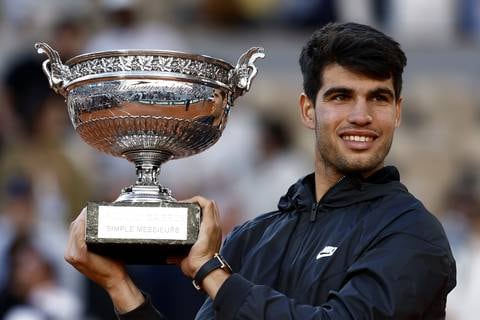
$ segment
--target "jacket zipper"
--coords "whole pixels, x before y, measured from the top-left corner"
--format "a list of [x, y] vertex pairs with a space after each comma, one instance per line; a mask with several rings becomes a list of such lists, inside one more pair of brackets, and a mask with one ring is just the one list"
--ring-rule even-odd
[[312, 205], [312, 207], [310, 217], [310, 222], [315, 222], [319, 212], [323, 205], [324, 200], [329, 193], [338, 185], [344, 180], [345, 176], [342, 176], [324, 195], [320, 200]]

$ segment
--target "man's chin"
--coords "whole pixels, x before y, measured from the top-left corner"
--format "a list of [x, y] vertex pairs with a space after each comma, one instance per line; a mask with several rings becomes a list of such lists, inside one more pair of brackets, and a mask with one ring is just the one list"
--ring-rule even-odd
[[339, 161], [337, 169], [344, 174], [350, 174], [354, 173], [359, 174], [366, 176], [383, 167], [383, 161], [375, 161], [371, 159], [367, 160], [351, 159], [344, 159], [344, 161]]

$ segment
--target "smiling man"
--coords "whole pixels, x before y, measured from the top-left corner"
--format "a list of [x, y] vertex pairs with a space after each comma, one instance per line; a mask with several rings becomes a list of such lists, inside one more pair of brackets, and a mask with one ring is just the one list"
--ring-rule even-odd
[[[368, 26], [350, 23], [327, 25], [313, 34], [301, 53], [300, 61], [304, 82], [304, 92], [300, 97], [300, 113], [303, 124], [315, 133], [315, 172], [297, 181], [280, 200], [277, 211], [261, 215], [237, 228], [227, 237], [219, 255], [221, 234], [215, 202], [199, 197], [189, 199], [199, 203], [204, 212], [198, 241], [179, 263], [185, 275], [194, 279], [195, 286], [205, 291], [209, 296], [197, 315], [200, 319], [444, 319], [447, 294], [455, 287], [455, 263], [447, 240], [441, 225], [401, 183], [397, 169], [383, 164], [392, 143], [395, 130], [400, 125], [402, 74], [407, 60], [398, 43], [382, 33]], [[132, 281], [121, 263], [87, 252], [84, 241], [85, 217], [83, 211], [72, 225], [66, 260], [107, 290], [121, 319], [163, 319]]]

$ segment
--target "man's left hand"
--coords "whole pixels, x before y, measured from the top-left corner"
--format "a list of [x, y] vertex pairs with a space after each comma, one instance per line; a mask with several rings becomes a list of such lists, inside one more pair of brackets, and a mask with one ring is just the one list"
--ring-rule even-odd
[[219, 252], [222, 239], [222, 233], [220, 225], [219, 212], [215, 202], [199, 196], [196, 196], [190, 199], [184, 201], [187, 202], [194, 202], [199, 204], [202, 210], [202, 220], [200, 227], [198, 239], [191, 249], [187, 257], [181, 260], [180, 264], [182, 272], [188, 277], [193, 278], [202, 265], [212, 258], [213, 258], [214, 254]]

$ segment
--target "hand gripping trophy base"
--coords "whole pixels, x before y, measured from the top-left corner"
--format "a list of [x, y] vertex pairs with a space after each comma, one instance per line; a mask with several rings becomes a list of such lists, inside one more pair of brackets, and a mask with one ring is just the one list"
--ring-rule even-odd
[[172, 196], [170, 190], [159, 185], [158, 180], [160, 165], [172, 157], [169, 153], [156, 150], [127, 151], [124, 155], [128, 160], [135, 163], [137, 171], [137, 179], [136, 184], [123, 189], [121, 194], [113, 203], [99, 202], [89, 202], [87, 206], [86, 241], [89, 250], [121, 260], [126, 263], [143, 264], [164, 264], [168, 256], [180, 256], [187, 255], [190, 248], [195, 242], [198, 236], [201, 217], [201, 210], [198, 204], [177, 202]]

